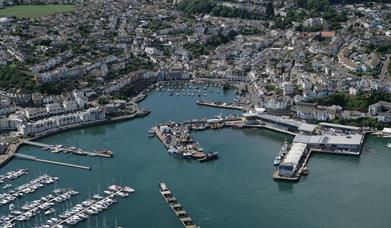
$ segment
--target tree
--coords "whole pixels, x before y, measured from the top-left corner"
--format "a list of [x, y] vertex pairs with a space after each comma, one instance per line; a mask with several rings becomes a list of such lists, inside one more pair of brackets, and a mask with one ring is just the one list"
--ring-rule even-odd
[[107, 97], [103, 95], [102, 95], [100, 96], [99, 96], [97, 100], [98, 102], [98, 104], [102, 105], [110, 103], [109, 102], [109, 101]]

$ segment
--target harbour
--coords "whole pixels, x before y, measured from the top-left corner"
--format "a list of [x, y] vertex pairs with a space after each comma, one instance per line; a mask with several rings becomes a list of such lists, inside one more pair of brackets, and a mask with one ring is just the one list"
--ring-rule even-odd
[[[39, 142], [52, 145], [62, 144], [66, 146], [81, 145], [85, 148], [95, 148], [98, 141], [112, 142], [109, 146], [115, 153], [112, 159], [91, 159], [59, 153], [40, 153], [40, 157], [49, 160], [59, 160], [70, 163], [84, 163], [92, 168], [93, 172], [58, 166], [54, 169], [51, 165], [40, 164], [26, 160], [15, 159], [1, 168], [1, 173], [22, 168], [33, 170], [41, 169], [61, 178], [60, 185], [69, 186], [79, 191], [80, 199], [90, 199], [88, 192], [97, 193], [99, 181], [103, 185], [114, 182], [132, 184], [139, 193], [96, 216], [75, 225], [75, 227], [116, 227], [116, 219], [121, 227], [154, 227], [158, 226], [178, 228], [183, 226], [162, 201], [156, 185], [162, 180], [170, 184], [170, 188], [175, 189], [175, 195], [190, 213], [193, 220], [202, 227], [279, 227], [283, 226], [302, 227], [311, 227], [315, 224], [326, 226], [337, 226], [342, 223], [347, 227], [386, 227], [390, 225], [388, 218], [390, 211], [388, 193], [391, 189], [383, 180], [390, 177], [388, 165], [391, 158], [388, 148], [384, 146], [388, 140], [367, 136], [360, 156], [333, 156], [326, 154], [312, 154], [308, 165], [311, 171], [309, 176], [303, 176], [298, 184], [287, 182], [273, 182], [271, 176], [274, 170], [272, 163], [285, 138], [290, 143], [295, 137], [264, 129], [243, 128], [239, 130], [225, 127], [218, 130], [192, 131], [191, 135], [206, 151], [214, 149], [220, 152], [221, 159], [215, 162], [203, 164], [170, 157], [158, 139], [149, 139], [147, 133], [152, 126], [172, 120], [179, 122], [194, 119], [213, 118], [221, 111], [195, 105], [197, 97], [160, 95], [152, 91], [139, 106], [151, 108], [151, 114], [144, 118], [110, 125], [79, 129], [40, 139]], [[209, 94], [208, 99], [216, 101], [230, 101], [236, 95], [229, 91], [225, 94]], [[20, 148], [20, 154], [36, 155], [41, 149], [26, 145]], [[51, 189], [44, 188], [32, 196], [47, 195]], [[334, 215], [348, 212], [351, 219], [341, 218]], [[236, 110], [224, 110], [223, 115], [228, 116]], [[7, 208], [1, 206], [0, 214], [8, 214]], [[28, 175], [24, 175], [14, 181], [26, 181]], [[29, 224], [44, 224], [35, 222], [23, 222], [25, 228]], [[280, 214], [284, 213], [284, 219], [280, 219]], [[61, 208], [56, 207], [56, 211], [62, 212]], [[348, 200], [345, 193], [350, 192]], [[15, 227], [23, 227], [20, 223]], [[227, 201], [227, 194], [231, 199]]]

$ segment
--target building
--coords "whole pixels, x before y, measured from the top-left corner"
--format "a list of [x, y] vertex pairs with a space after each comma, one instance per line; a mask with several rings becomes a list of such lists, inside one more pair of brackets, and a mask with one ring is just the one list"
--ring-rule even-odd
[[310, 150], [321, 152], [347, 154], [360, 155], [364, 138], [364, 135], [360, 134], [338, 135], [327, 134], [319, 135], [307, 135], [299, 134], [294, 138], [293, 142], [298, 143], [305, 143]]
[[391, 104], [390, 102], [380, 101], [376, 103], [369, 106], [368, 109], [368, 114], [373, 115], [371, 116], [375, 116], [377, 115], [381, 112], [387, 111], [391, 110]]
[[295, 142], [293, 143], [292, 143], [291, 147], [282, 163], [278, 166], [278, 174], [279, 176], [288, 177], [293, 177], [296, 173], [303, 155], [308, 152], [307, 148], [307, 144], [299, 142]]

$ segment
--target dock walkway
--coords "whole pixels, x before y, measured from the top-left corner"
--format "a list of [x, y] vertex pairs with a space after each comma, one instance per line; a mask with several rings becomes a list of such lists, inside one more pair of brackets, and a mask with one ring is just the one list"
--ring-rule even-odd
[[160, 191], [161, 194], [172, 210], [174, 212], [185, 228], [197, 228], [199, 227], [195, 224], [194, 224], [191, 218], [188, 214], [182, 207], [182, 206], [176, 199], [172, 194], [170, 190], [169, 190], [164, 182], [160, 182], [162, 183], [159, 183]]

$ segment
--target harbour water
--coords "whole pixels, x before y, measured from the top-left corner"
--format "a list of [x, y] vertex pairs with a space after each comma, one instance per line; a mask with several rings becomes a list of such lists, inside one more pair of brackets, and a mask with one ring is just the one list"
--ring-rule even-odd
[[[157, 138], [148, 138], [148, 130], [157, 123], [215, 116], [219, 114], [241, 113], [233, 110], [223, 110], [195, 105], [198, 96], [170, 96], [165, 91], [160, 97], [158, 92], [154, 91], [139, 105], [151, 109], [151, 114], [143, 118], [110, 125], [100, 126], [66, 132], [40, 140], [45, 143], [79, 147], [91, 151], [100, 147], [108, 148], [113, 151], [114, 157], [110, 159], [77, 156], [70, 154], [54, 154], [29, 146], [22, 147], [19, 152], [46, 159], [73, 163], [92, 167], [91, 171], [82, 170], [21, 160], [14, 160], [0, 169], [2, 173], [20, 168], [29, 168], [29, 174], [12, 181], [13, 188], [45, 172], [60, 178], [53, 186], [48, 186], [16, 200], [14, 204], [18, 208], [26, 201], [31, 201], [49, 193], [55, 188], [70, 187], [80, 192], [71, 202], [77, 202], [104, 190], [110, 184], [115, 183], [132, 186], [137, 192], [132, 196], [121, 200], [107, 210], [75, 227], [155, 227], [180, 228], [182, 225], [160, 195], [158, 182], [165, 181], [197, 225], [203, 228], [272, 227], [361, 227], [381, 228], [391, 227], [391, 150], [385, 146], [388, 142], [383, 139], [371, 137], [367, 138], [361, 157], [356, 157], [314, 154], [309, 163], [310, 174], [297, 183], [276, 182], [272, 180], [273, 161], [284, 139], [292, 139], [289, 136], [267, 130], [251, 129], [230, 129], [202, 131], [193, 133], [194, 138], [204, 149], [220, 151], [220, 159], [209, 163], [181, 160], [168, 155], [164, 147]], [[223, 100], [230, 101], [236, 96], [233, 91], [218, 94], [214, 92], [201, 99], [215, 101]], [[21, 223], [16, 227], [31, 227], [36, 224], [42, 224], [45, 216], [40, 215], [27, 222]], [[2, 206], [0, 210], [1, 215], [8, 214], [8, 207]], [[55, 209], [59, 211], [66, 209], [64, 204]], [[0, 193], [6, 191], [0, 188]]]

